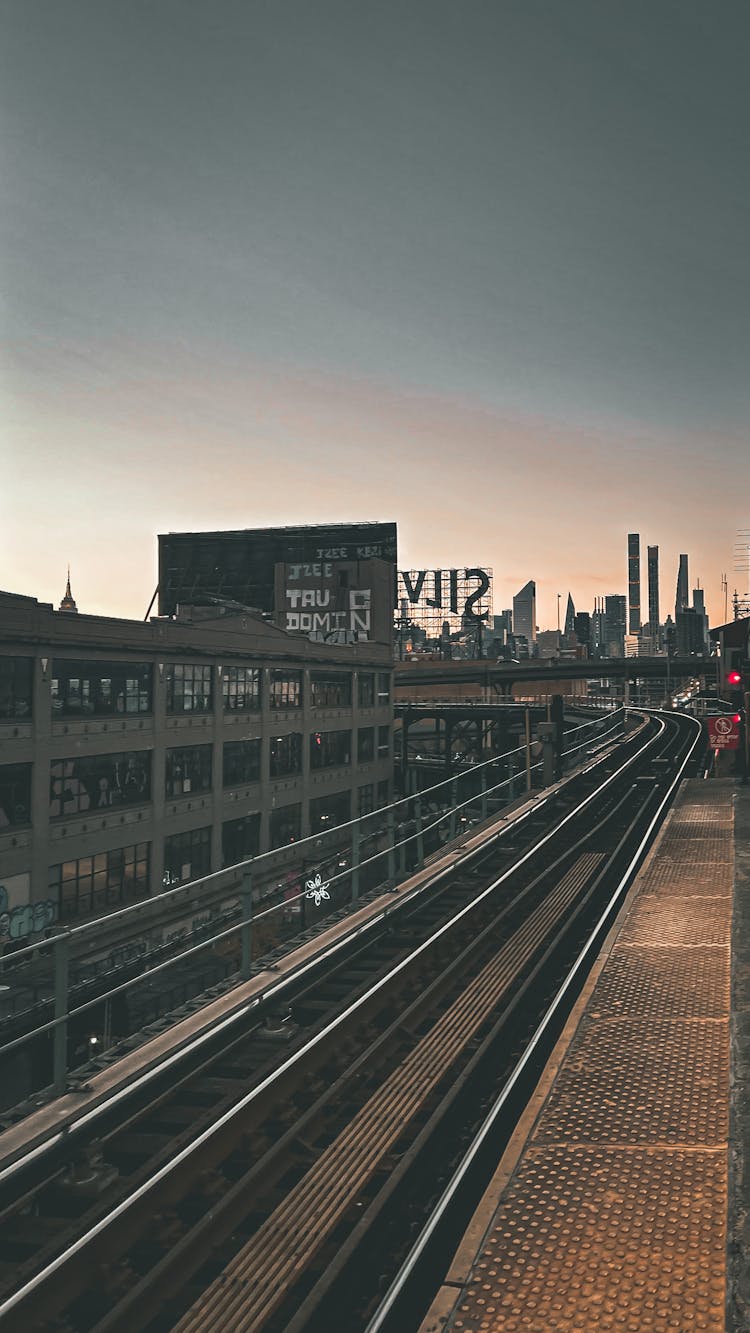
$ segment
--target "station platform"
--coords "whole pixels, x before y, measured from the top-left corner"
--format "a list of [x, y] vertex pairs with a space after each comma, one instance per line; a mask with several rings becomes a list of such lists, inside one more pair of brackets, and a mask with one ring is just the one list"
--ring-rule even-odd
[[735, 1333], [750, 1329], [750, 827], [750, 789], [728, 778], [684, 782], [677, 800], [622, 909], [521, 1122], [507, 1148], [420, 1329], [420, 1333], [547, 1333], [551, 1330], [612, 1330]]

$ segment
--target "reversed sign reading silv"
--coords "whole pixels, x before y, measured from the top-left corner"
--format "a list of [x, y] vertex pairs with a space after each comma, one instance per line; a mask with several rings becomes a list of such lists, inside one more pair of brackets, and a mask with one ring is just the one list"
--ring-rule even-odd
[[730, 716], [718, 716], [707, 718], [710, 747], [714, 749], [723, 749], [727, 750], [738, 749], [740, 741], [738, 720]]
[[398, 572], [398, 615], [397, 624], [403, 627], [411, 622], [424, 630], [431, 639], [440, 637], [446, 624], [450, 633], [489, 624], [492, 616], [492, 570], [488, 568], [468, 567], [462, 569], [404, 570]]

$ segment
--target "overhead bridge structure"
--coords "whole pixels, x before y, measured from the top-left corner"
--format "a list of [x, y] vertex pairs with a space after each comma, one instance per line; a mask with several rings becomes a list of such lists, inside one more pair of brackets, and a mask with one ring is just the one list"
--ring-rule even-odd
[[550, 658], [511, 662], [495, 662], [484, 660], [460, 661], [412, 661], [395, 664], [395, 682], [397, 689], [469, 685], [482, 687], [500, 695], [509, 695], [514, 686], [525, 683], [538, 685], [547, 682], [605, 679], [633, 684], [640, 680], [668, 680], [674, 683], [702, 676], [710, 680], [716, 678], [717, 658], [692, 656], [684, 658], [649, 657], [572, 660]]

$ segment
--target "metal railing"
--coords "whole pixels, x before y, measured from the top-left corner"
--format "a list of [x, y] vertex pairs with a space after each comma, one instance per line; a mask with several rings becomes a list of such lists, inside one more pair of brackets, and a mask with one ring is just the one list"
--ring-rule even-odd
[[[54, 1093], [63, 1092], [71, 1068], [90, 1063], [91, 1042], [81, 1041], [81, 1019], [110, 1039], [116, 1001], [128, 1000], [140, 989], [148, 1002], [128, 1016], [132, 1035], [134, 1019], [148, 1009], [149, 994], [158, 1001], [154, 1017], [207, 989], [205, 978], [194, 966], [207, 955], [232, 985], [251, 977], [256, 959], [274, 957], [291, 941], [317, 932], [322, 922], [357, 905], [361, 895], [393, 886], [469, 827], [511, 805], [523, 791], [530, 792], [544, 764], [527, 743], [454, 774], [422, 791], [409, 793], [385, 807], [79, 925], [63, 929], [0, 959], [0, 996], [6, 1004], [15, 986], [22, 993], [29, 990], [28, 969], [38, 969], [41, 959], [50, 960], [47, 984], [36, 987], [36, 1001], [0, 1018], [0, 1027], [26, 1019], [27, 1030], [0, 1045], [0, 1061], [35, 1043], [36, 1062], [50, 1075]], [[609, 744], [625, 727], [625, 709], [566, 730], [561, 766], [564, 771], [581, 762], [582, 753]], [[203, 939], [153, 940], [153, 931], [164, 930], [164, 916], [199, 911], [207, 899], [223, 898], [223, 918], [230, 921]], [[108, 979], [125, 970], [122, 966], [86, 978], [86, 970], [96, 963], [97, 936], [111, 936], [114, 926], [128, 939], [148, 942], [147, 949], [132, 961], [133, 974], [108, 985]], [[187, 966], [188, 974], [160, 997], [153, 997], [154, 985]], [[71, 970], [78, 961], [79, 980], [71, 986]], [[40, 1087], [50, 1086], [50, 1078], [43, 1073]]]

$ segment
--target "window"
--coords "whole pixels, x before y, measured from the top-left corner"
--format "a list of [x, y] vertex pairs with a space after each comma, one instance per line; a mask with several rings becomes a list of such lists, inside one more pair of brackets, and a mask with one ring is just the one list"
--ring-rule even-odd
[[59, 903], [58, 919], [68, 921], [76, 917], [99, 913], [149, 895], [149, 882], [150, 843], [140, 843], [52, 866], [49, 870], [50, 897]]
[[273, 669], [270, 674], [270, 708], [277, 709], [298, 708], [302, 706], [302, 672]]
[[377, 702], [379, 706], [389, 702], [391, 697], [391, 675], [387, 672], [380, 672], [378, 675], [378, 687]]
[[272, 811], [270, 817], [270, 848], [274, 849], [299, 840], [301, 825], [301, 804], [295, 804], [279, 808]]
[[174, 748], [166, 750], [165, 791], [168, 798], [211, 789], [211, 771], [212, 749], [211, 744], [198, 746]]
[[310, 758], [311, 768], [315, 770], [349, 764], [351, 760], [351, 730], [339, 730], [327, 732], [317, 732], [310, 735]]
[[260, 813], [252, 813], [242, 818], [224, 822], [222, 826], [222, 855], [224, 867], [234, 865], [257, 855], [260, 848]]
[[259, 738], [245, 741], [227, 742], [223, 748], [223, 786], [229, 786], [260, 781], [261, 742]]
[[379, 760], [386, 759], [390, 756], [390, 728], [387, 726], [380, 726], [378, 729], [378, 745], [377, 756]]
[[302, 734], [294, 732], [284, 736], [271, 738], [270, 745], [270, 778], [278, 778], [301, 772], [302, 762]]
[[377, 803], [376, 808], [380, 808], [387, 805], [389, 802], [389, 784], [388, 779], [377, 783]]
[[148, 750], [54, 760], [50, 766], [50, 818], [63, 817], [125, 805], [137, 804], [149, 801], [151, 796], [151, 754]]
[[29, 657], [0, 656], [0, 719], [30, 719], [32, 712], [32, 673], [33, 659]]
[[51, 694], [53, 715], [66, 716], [129, 714], [141, 714], [152, 712], [152, 667], [146, 664], [56, 659], [52, 662]]
[[360, 707], [370, 707], [374, 706], [375, 699], [374, 676], [372, 673], [360, 673], [358, 679], [358, 702]]
[[347, 791], [324, 796], [310, 801], [310, 829], [312, 834], [324, 831], [346, 822], [350, 819], [351, 801], [351, 793]]
[[204, 713], [210, 712], [212, 708], [212, 667], [203, 665], [168, 664], [167, 669], [167, 712], [171, 714], [191, 712]]
[[248, 711], [261, 709], [261, 684], [262, 670], [254, 668], [229, 667], [224, 670], [223, 683], [223, 706], [225, 711]]
[[191, 881], [209, 873], [211, 868], [211, 830], [209, 826], [201, 829], [193, 829], [164, 839], [164, 871], [163, 882], [165, 887]]
[[358, 728], [357, 752], [358, 762], [365, 762], [372, 761], [374, 757], [374, 727]]
[[5, 828], [27, 825], [31, 822], [31, 764], [0, 765], [0, 834]]
[[328, 707], [350, 707], [352, 700], [352, 679], [351, 674], [338, 674], [312, 671], [311, 676], [311, 702], [313, 707], [323, 708]]
[[359, 787], [358, 792], [358, 812], [360, 817], [371, 813], [374, 808], [374, 784], [367, 784]]

